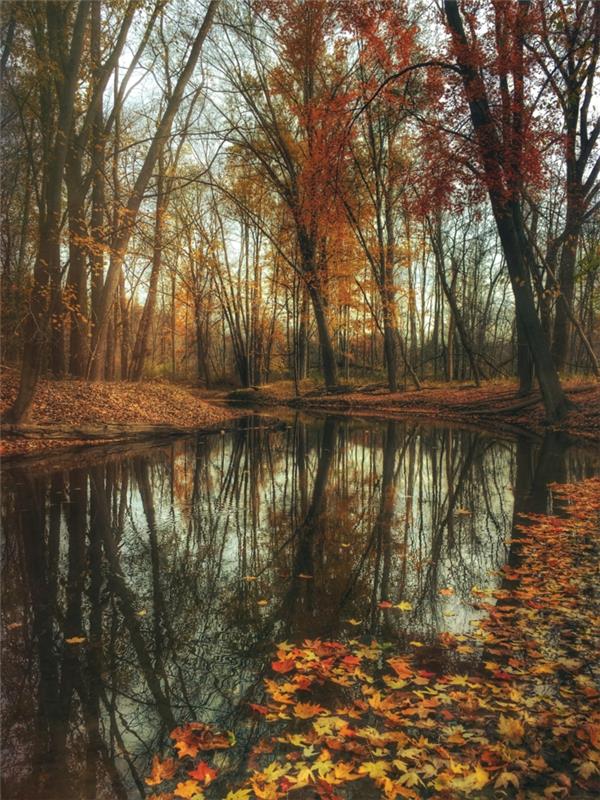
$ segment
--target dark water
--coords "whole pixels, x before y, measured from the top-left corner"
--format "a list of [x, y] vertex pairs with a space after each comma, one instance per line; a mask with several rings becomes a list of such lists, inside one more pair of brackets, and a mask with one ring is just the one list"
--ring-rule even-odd
[[[600, 471], [593, 452], [568, 448], [554, 437], [541, 442], [501, 440], [479, 432], [402, 423], [298, 418], [282, 424], [249, 416], [236, 431], [108, 453], [95, 449], [50, 463], [7, 467], [4, 474], [2, 564], [2, 673], [3, 799], [140, 798], [151, 754], [163, 744], [174, 724], [191, 719], [211, 720], [251, 744], [258, 734], [246, 702], [258, 700], [274, 642], [312, 637], [377, 636], [401, 650], [410, 639], [430, 643], [440, 631], [466, 632], [477, 615], [472, 588], [493, 589], [501, 580], [496, 571], [511, 557], [511, 532], [517, 511], [545, 511], [551, 504], [548, 482], [577, 480]], [[377, 607], [382, 599], [411, 602], [409, 613], [391, 613]], [[440, 588], [453, 587], [452, 597], [439, 596]], [[74, 637], [86, 637], [80, 645], [65, 642]]]

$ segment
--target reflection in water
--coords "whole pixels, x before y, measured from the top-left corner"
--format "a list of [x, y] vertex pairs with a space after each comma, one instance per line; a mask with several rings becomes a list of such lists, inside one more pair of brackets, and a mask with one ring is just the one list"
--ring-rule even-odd
[[[105, 458], [97, 450], [86, 467], [77, 455], [67, 469], [29, 466], [6, 472], [3, 506], [3, 774], [5, 799], [142, 797], [149, 758], [177, 723], [188, 718], [212, 720], [254, 742], [259, 724], [248, 716], [246, 699], [257, 699], [274, 641], [373, 634], [402, 648], [408, 640], [432, 641], [439, 630], [465, 631], [478, 613], [472, 603], [472, 587], [497, 587], [499, 567], [520, 557], [511, 533], [516, 512], [545, 511], [549, 498], [547, 482], [580, 479], [596, 469], [591, 454], [568, 452], [558, 439], [549, 437], [540, 448], [527, 440], [507, 443], [473, 431], [424, 427], [396, 422], [368, 423], [330, 418], [275, 427], [250, 417], [232, 434], [201, 437]], [[411, 603], [407, 612], [379, 608], [381, 599]]]

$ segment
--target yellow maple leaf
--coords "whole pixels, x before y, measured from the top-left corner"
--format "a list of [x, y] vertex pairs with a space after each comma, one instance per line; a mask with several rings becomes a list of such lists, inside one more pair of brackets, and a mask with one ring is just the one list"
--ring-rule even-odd
[[341, 730], [347, 723], [341, 718], [337, 716], [329, 716], [327, 717], [321, 717], [313, 721], [313, 728], [318, 736], [330, 736], [336, 731]]
[[295, 780], [294, 788], [301, 788], [315, 782], [314, 775], [311, 768], [304, 763], [300, 762], [298, 765], [298, 771]]
[[370, 778], [375, 779], [384, 777], [390, 769], [390, 765], [384, 761], [380, 760], [375, 762], [365, 762], [361, 764], [358, 769], [359, 773], [368, 775]]
[[277, 800], [280, 796], [276, 783], [274, 782], [267, 783], [261, 786], [258, 782], [256, 775], [252, 780], [252, 786], [255, 797], [259, 800]]
[[417, 772], [413, 770], [410, 770], [405, 773], [398, 779], [397, 783], [403, 786], [410, 788], [422, 783], [422, 782]]
[[455, 777], [451, 783], [453, 789], [457, 789], [467, 794], [473, 791], [482, 789], [489, 781], [489, 774], [479, 765], [477, 765], [474, 771], [462, 777]]
[[186, 781], [178, 783], [175, 789], [174, 794], [175, 797], [188, 798], [186, 799], [192, 800], [192, 798], [203, 798], [204, 794], [197, 780], [187, 780]]
[[63, 641], [68, 644], [72, 645], [76, 645], [84, 643], [86, 641], [86, 637], [82, 636], [72, 636], [74, 637], [67, 638]]
[[290, 765], [283, 765], [277, 761], [273, 761], [265, 769], [262, 774], [267, 781], [272, 782], [276, 781], [287, 773]]
[[327, 779], [329, 783], [337, 784], [352, 780], [356, 780], [360, 778], [360, 775], [355, 772], [352, 764], [347, 762], [339, 761], [334, 766], [333, 771], [329, 773]]
[[412, 604], [407, 601], [403, 601], [395, 605], [395, 608], [397, 608], [402, 611], [406, 612], [412, 610]]
[[524, 727], [520, 720], [513, 717], [508, 717], [502, 714], [501, 713], [497, 728], [499, 735], [504, 739], [508, 740], [512, 744], [517, 744], [521, 742], [525, 733]]

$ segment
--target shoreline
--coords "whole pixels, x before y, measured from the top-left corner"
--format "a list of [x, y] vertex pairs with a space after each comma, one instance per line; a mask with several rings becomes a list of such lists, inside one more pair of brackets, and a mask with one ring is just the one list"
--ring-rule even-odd
[[478, 388], [473, 385], [425, 386], [420, 390], [409, 390], [393, 393], [382, 389], [368, 387], [362, 390], [351, 387], [348, 391], [331, 394], [323, 392], [310, 392], [301, 396], [286, 396], [277, 392], [277, 386], [246, 390], [237, 390], [227, 396], [236, 408], [252, 399], [254, 405], [264, 408], [283, 405], [298, 410], [349, 415], [365, 418], [396, 419], [421, 419], [457, 425], [475, 426], [491, 432], [495, 429], [514, 435], [533, 435], [540, 438], [550, 432], [564, 435], [576, 442], [591, 444], [600, 443], [600, 382], [565, 381], [563, 385], [573, 407], [564, 419], [557, 423], [549, 424], [545, 421], [540, 393], [536, 391], [525, 397], [519, 397], [515, 383], [485, 384]]
[[[228, 429], [241, 417], [258, 408], [265, 410], [284, 407], [290, 410], [373, 419], [419, 420], [478, 428], [491, 433], [495, 430], [507, 435], [531, 435], [540, 439], [548, 432], [564, 435], [574, 444], [600, 444], [600, 382], [564, 382], [565, 390], [574, 407], [563, 420], [551, 426], [545, 422], [539, 392], [520, 398], [513, 383], [485, 384], [478, 388], [471, 385], [432, 386], [392, 393], [380, 387], [349, 387], [333, 394], [314, 388], [314, 384], [304, 385], [302, 394], [296, 395], [292, 382], [281, 382], [250, 389], [239, 389], [228, 393], [202, 390], [158, 380], [132, 384], [126, 382], [93, 384], [74, 380], [53, 381], [43, 380], [35, 399], [32, 417], [36, 422], [3, 427], [0, 451], [4, 464], [59, 453], [75, 452], [90, 448], [162, 441], [198, 433], [212, 433]], [[3, 367], [2, 409], [7, 408], [16, 390], [16, 372]]]

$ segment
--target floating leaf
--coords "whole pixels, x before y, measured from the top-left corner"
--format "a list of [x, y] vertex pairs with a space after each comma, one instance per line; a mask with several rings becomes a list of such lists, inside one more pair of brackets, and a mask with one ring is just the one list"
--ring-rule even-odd
[[321, 713], [326, 710], [321, 705], [308, 703], [299, 703], [294, 706], [293, 711], [295, 716], [301, 719], [308, 719]]
[[212, 768], [205, 762], [201, 760], [196, 765], [194, 769], [187, 772], [191, 779], [192, 778], [197, 780], [207, 786], [217, 777], [218, 771]]
[[187, 798], [191, 800], [195, 798], [203, 798], [204, 796], [199, 783], [195, 780], [186, 780], [186, 781], [178, 783], [174, 791], [174, 797]]
[[178, 767], [177, 761], [172, 758], [168, 758], [162, 761], [155, 755], [152, 760], [152, 766], [150, 774], [145, 780], [145, 783], [150, 786], [159, 784], [165, 780], [171, 779], [177, 771]]

